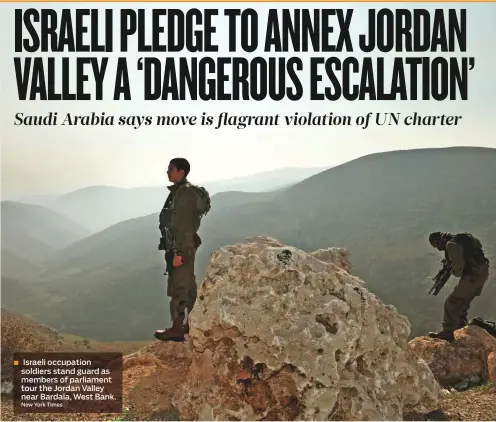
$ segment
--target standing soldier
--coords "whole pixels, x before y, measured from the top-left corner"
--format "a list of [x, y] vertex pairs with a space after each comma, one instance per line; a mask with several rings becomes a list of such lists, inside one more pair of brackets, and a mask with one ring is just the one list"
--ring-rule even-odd
[[460, 279], [453, 291], [447, 298], [444, 305], [443, 330], [437, 333], [428, 333], [429, 337], [442, 339], [451, 342], [454, 340], [454, 331], [463, 327], [467, 324], [467, 317], [471, 302], [475, 297], [480, 296], [484, 285], [488, 278], [489, 272], [489, 261], [484, 255], [480, 241], [472, 235], [468, 233], [462, 233], [454, 235], [450, 233], [435, 232], [430, 234], [429, 241], [432, 246], [437, 249], [445, 252], [445, 259], [451, 263], [452, 267], [452, 274]]
[[188, 310], [188, 318], [196, 301], [197, 287], [194, 269], [196, 250], [201, 245], [201, 240], [197, 233], [201, 219], [210, 209], [210, 199], [207, 191], [188, 182], [187, 177], [190, 171], [190, 164], [185, 158], [175, 158], [170, 161], [167, 172], [169, 181], [174, 184], [168, 187], [170, 192], [160, 214], [159, 225], [162, 235], [159, 249], [165, 251], [168, 277], [167, 294], [170, 298], [170, 312], [172, 323], [172, 327], [168, 329], [155, 331], [155, 337], [160, 340], [167, 341], [184, 341], [184, 335], [189, 332], [189, 321], [185, 322], [185, 311]]

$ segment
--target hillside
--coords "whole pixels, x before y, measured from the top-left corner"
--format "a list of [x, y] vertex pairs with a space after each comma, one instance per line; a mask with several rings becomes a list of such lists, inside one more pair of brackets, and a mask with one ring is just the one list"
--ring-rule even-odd
[[233, 191], [254, 192], [261, 192], [272, 191], [292, 185], [330, 168], [330, 166], [325, 166], [321, 167], [312, 167], [308, 168], [294, 167], [290, 167], [257, 173], [251, 175], [222, 180], [212, 181], [208, 181], [202, 184], [213, 194], [221, 192]]
[[[352, 253], [355, 273], [367, 279], [371, 289], [388, 302], [397, 305], [401, 311], [411, 318], [415, 334], [425, 330], [441, 318], [443, 300], [449, 291], [449, 286], [436, 298], [425, 294], [431, 284], [430, 279], [437, 272], [440, 256], [428, 244], [426, 235], [435, 230], [458, 231], [472, 231], [481, 239], [490, 258], [496, 258], [496, 224], [494, 214], [496, 203], [496, 150], [476, 148], [440, 149], [391, 152], [363, 157], [314, 176], [280, 193], [269, 203], [256, 203], [218, 211], [205, 221], [202, 231], [210, 249], [217, 247], [222, 243], [232, 243], [251, 235], [270, 235], [295, 244], [307, 250], [312, 250], [332, 244], [348, 248]], [[490, 318], [496, 317], [494, 307], [490, 305], [495, 289], [493, 274], [484, 296], [477, 301], [477, 310]], [[207, 263], [209, 251], [205, 250], [198, 260], [199, 273], [203, 273]], [[472, 168], [470, 172], [455, 172], [461, 168]], [[428, 309], [420, 315], [418, 308]]]
[[60, 332], [49, 326], [11, 311], [1, 308], [1, 344], [2, 382], [11, 379], [12, 373], [12, 363], [13, 353], [22, 351], [27, 352], [85, 352], [89, 351], [106, 352], [112, 351], [126, 354], [134, 352], [139, 349], [150, 344], [150, 341], [144, 342], [99, 342], [89, 338], [84, 338]]
[[37, 283], [30, 281], [20, 280], [2, 275], [1, 284], [1, 305], [3, 309], [16, 313], [31, 317], [56, 304], [63, 299], [56, 292], [50, 293], [46, 291]]
[[[313, 250], [331, 245], [342, 246], [350, 250], [353, 262], [353, 273], [367, 280], [371, 290], [411, 319], [413, 337], [440, 327], [444, 299], [455, 281], [454, 277], [437, 297], [427, 295], [442, 255], [428, 246], [427, 237], [431, 231], [471, 231], [480, 238], [491, 261], [496, 260], [496, 173], [496, 150], [479, 148], [451, 148], [392, 152], [370, 155], [327, 170], [290, 187], [269, 195], [236, 193], [215, 205], [205, 219], [200, 232], [203, 242], [197, 257], [197, 280], [201, 282], [212, 250], [257, 235], [271, 236], [305, 250]], [[165, 295], [164, 265], [162, 256], [156, 249], [158, 241], [157, 214], [127, 221], [72, 245], [58, 255], [42, 278], [44, 288], [67, 298], [64, 302], [36, 315], [40, 320], [77, 333], [108, 340], [147, 338], [167, 316], [168, 300]], [[491, 272], [491, 278], [482, 296], [473, 303], [470, 316], [480, 315], [488, 319], [496, 319], [496, 310], [492, 303], [496, 293], [495, 275]], [[104, 328], [101, 323], [103, 317], [106, 323]]]
[[[85, 413], [82, 419], [80, 414], [43, 414], [35, 413], [19, 415], [13, 413], [12, 385], [13, 381], [12, 364], [14, 352], [120, 352], [127, 355], [151, 344], [151, 341], [139, 342], [98, 342], [93, 339], [81, 337], [63, 333], [37, 321], [7, 310], [2, 307], [1, 312], [1, 382], [2, 386], [1, 403], [1, 420], [76, 420], [84, 419]], [[91, 415], [90, 420], [94, 420], [95, 415]]]
[[17, 255], [2, 247], [1, 252], [1, 271], [2, 277], [9, 277], [14, 278], [19, 277], [22, 279], [28, 279], [35, 276], [37, 274], [43, 269], [38, 262], [38, 264], [30, 261]]
[[[44, 265], [48, 268], [49, 272], [44, 278], [48, 277], [52, 279], [64, 274], [76, 275], [101, 268], [109, 269], [110, 266], [119, 274], [121, 268], [125, 269], [125, 273], [129, 271], [127, 263], [131, 261], [136, 262], [135, 271], [156, 266], [160, 261], [161, 254], [157, 251], [159, 237], [158, 224], [158, 211], [152, 214], [118, 223], [93, 235], [72, 244], [51, 258], [45, 261]], [[270, 200], [275, 196], [277, 192], [266, 192], [248, 193], [235, 191], [233, 192], [223, 192], [213, 195], [211, 202], [214, 209], [226, 209], [230, 207], [251, 203]]]
[[[155, 329], [164, 327], [170, 324], [165, 278], [163, 274], [165, 267], [163, 255], [157, 248], [159, 238], [158, 223], [158, 213], [117, 224], [100, 232], [74, 243], [43, 264], [48, 269], [38, 274], [37, 283], [49, 295], [64, 297], [54, 306], [38, 305], [33, 315], [41, 321], [63, 331], [75, 333], [104, 341], [111, 340], [145, 340], [151, 337]], [[275, 193], [270, 192], [258, 193], [224, 192], [212, 196], [213, 207], [224, 207], [271, 198]], [[29, 300], [36, 301], [36, 295], [31, 295]], [[88, 314], [87, 309], [94, 310]]]
[[[42, 206], [18, 203], [9, 201], [1, 201], [1, 222], [2, 230], [1, 235], [2, 253], [8, 253], [1, 258], [9, 261], [9, 254], [14, 256], [14, 259], [21, 259], [26, 260], [35, 265], [40, 263], [56, 251], [88, 235], [89, 231], [77, 223], [68, 218]], [[14, 261], [12, 265], [19, 266]]]
[[32, 352], [41, 351], [53, 352], [60, 351], [70, 351], [74, 350], [74, 345], [65, 344], [55, 329], [41, 324], [31, 319], [1, 308], [1, 368], [2, 382], [8, 380], [12, 380], [12, 362], [14, 353], [20, 351]]
[[[143, 187], [128, 189], [106, 186], [91, 186], [62, 195], [39, 199], [39, 203], [78, 222], [86, 227], [93, 233], [100, 231], [122, 221], [146, 215], [155, 212], [161, 208], [167, 194], [166, 187]], [[37, 201], [36, 197], [31, 198], [27, 197], [24, 201]]]
[[236, 205], [243, 205], [243, 204], [270, 200], [277, 194], [285, 188], [283, 188], [272, 191], [264, 192], [248, 192], [236, 191], [222, 192], [215, 194], [212, 198], [212, 205], [215, 206], [215, 209], [222, 209]]
[[[58, 292], [66, 298], [55, 306], [48, 307], [36, 314], [36, 318], [44, 323], [49, 324], [61, 331], [68, 332], [85, 337], [91, 337], [100, 341], [138, 341], [152, 339], [155, 330], [170, 326], [169, 308], [165, 282], [163, 274], [164, 270], [158, 263], [155, 267], [134, 270], [126, 266], [120, 275], [114, 274], [110, 268], [104, 275], [94, 272], [84, 276], [67, 279], [67, 284], [64, 289], [64, 280], [59, 280], [56, 284], [48, 287], [50, 292]], [[124, 274], [125, 269], [128, 273]]]
[[[117, 223], [159, 212], [168, 194], [165, 184], [169, 182], [164, 179], [164, 186], [154, 186], [131, 188], [127, 189], [110, 186], [93, 186], [81, 189], [59, 196], [26, 196], [20, 199], [21, 202], [31, 203], [41, 205], [68, 217], [86, 227], [94, 233], [105, 229]], [[238, 191], [253, 192], [274, 190], [291, 185], [319, 172], [329, 167], [319, 167], [317, 168], [284, 168], [243, 177], [200, 183], [208, 189], [211, 195], [227, 191]], [[191, 179], [194, 183], [194, 172]]]
[[[126, 266], [128, 262], [134, 261], [136, 265], [135, 270], [157, 263], [157, 253], [158, 238], [153, 243], [149, 241], [154, 237], [157, 238], [158, 228], [158, 213], [151, 216], [141, 217], [118, 223], [93, 235], [76, 242], [46, 261], [45, 266], [52, 271], [47, 277], [53, 277], [60, 267], [64, 272], [70, 271], [70, 276], [90, 270], [95, 270], [102, 268]], [[153, 219], [156, 224], [151, 224]]]

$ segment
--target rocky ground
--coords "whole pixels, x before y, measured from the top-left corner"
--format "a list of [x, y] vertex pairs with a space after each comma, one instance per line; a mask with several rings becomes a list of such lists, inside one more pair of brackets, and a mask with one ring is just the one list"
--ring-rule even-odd
[[147, 347], [126, 356], [123, 365], [123, 411], [120, 415], [112, 414], [77, 413], [66, 414], [60, 413], [38, 413], [18, 415], [14, 414], [12, 397], [8, 394], [2, 394], [1, 420], [64, 420], [83, 421], [96, 420], [100, 421], [119, 420], [180, 420], [179, 415], [171, 403], [172, 396], [180, 385], [184, 382], [191, 360], [188, 343], [162, 343], [157, 341]]
[[[179, 414], [170, 401], [174, 394], [184, 381], [191, 362], [190, 348], [188, 344], [156, 342], [125, 358], [124, 373], [124, 409], [122, 414], [80, 414], [42, 413], [35, 414], [13, 415], [12, 398], [7, 395], [2, 395], [1, 420], [75, 420], [79, 421], [90, 420], [108, 421], [113, 420], [180, 420]], [[412, 413], [404, 415], [404, 420], [441, 421], [451, 421], [468, 420], [491, 421], [496, 420], [496, 383], [477, 387], [461, 392], [450, 392], [446, 389], [442, 395], [439, 410], [427, 415], [416, 414]]]
[[452, 392], [448, 391], [444, 392], [441, 401], [439, 410], [427, 415], [411, 414], [405, 415], [404, 420], [441, 421], [469, 421], [473, 420], [484, 421], [492, 421], [496, 420], [496, 384], [492, 383], [488, 383], [462, 392]]
[[[165, 343], [154, 341], [125, 356], [123, 367], [123, 410], [121, 414], [77, 414], [43, 413], [14, 415], [11, 396], [2, 393], [2, 420], [349, 420], [496, 420], [496, 358], [496, 338], [480, 327], [468, 326], [455, 333], [456, 340], [453, 344], [422, 336], [408, 342], [410, 325], [407, 319], [367, 290], [366, 283], [351, 274], [348, 252], [338, 248], [317, 251], [311, 254], [280, 244], [276, 239], [256, 238], [242, 244], [222, 248], [212, 255], [210, 267], [198, 293], [198, 304], [191, 315], [190, 334], [185, 343]], [[86, 346], [66, 341], [52, 329], [2, 312], [2, 381], [8, 379], [13, 353], [17, 350], [69, 351]]]

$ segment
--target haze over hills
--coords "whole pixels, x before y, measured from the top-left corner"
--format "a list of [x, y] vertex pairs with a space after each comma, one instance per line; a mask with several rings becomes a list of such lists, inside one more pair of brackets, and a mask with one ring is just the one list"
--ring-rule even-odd
[[[39, 321], [55, 326], [59, 330], [105, 341], [109, 339], [128, 340], [148, 339], [154, 330], [170, 323], [164, 276], [165, 265], [162, 253], [158, 252], [158, 213], [122, 222], [72, 244], [56, 255], [44, 262], [44, 270], [37, 275], [36, 286], [42, 286], [44, 292], [55, 297], [62, 296], [66, 299], [55, 306], [42, 306], [50, 302], [37, 303], [32, 307], [33, 311], [32, 315]], [[271, 198], [276, 192], [249, 193], [235, 192], [224, 192], [212, 196], [212, 205], [216, 208]], [[33, 302], [36, 298], [26, 299], [25, 285], [11, 283], [8, 284], [12, 292], [10, 295], [24, 298], [17, 307], [10, 300], [7, 308], [15, 312], [20, 312], [26, 308], [25, 304], [26, 300]]]
[[[275, 192], [259, 193], [227, 192], [212, 197], [212, 210], [204, 219], [200, 232], [203, 242], [197, 257], [197, 280], [201, 281], [212, 250], [256, 235], [273, 236], [286, 243], [308, 251], [330, 246], [340, 246], [349, 249], [352, 257], [353, 273], [367, 281], [371, 290], [411, 319], [413, 336], [439, 328], [442, 316], [443, 302], [456, 279], [452, 279], [436, 298], [427, 294], [442, 256], [428, 245], [427, 236], [431, 231], [470, 231], [480, 238], [492, 263], [496, 258], [496, 150], [480, 148], [448, 148], [381, 153], [363, 157], [314, 175], [297, 184]], [[46, 270], [36, 279], [46, 292], [64, 297], [63, 301], [38, 311], [35, 318], [60, 330], [101, 340], [149, 339], [155, 329], [168, 323], [168, 300], [165, 295], [164, 266], [163, 256], [157, 250], [159, 234], [157, 226], [158, 212], [147, 216], [122, 222], [103, 231], [74, 243], [45, 263]], [[496, 293], [495, 277], [493, 273], [482, 296], [474, 301], [472, 308], [476, 315], [496, 320], [496, 310], [493, 304]]]
[[[164, 186], [152, 186], [127, 189], [109, 186], [93, 186], [77, 190], [60, 196], [48, 195], [30, 195], [19, 198], [19, 202], [41, 205], [76, 221], [94, 233], [122, 221], [151, 214], [159, 211], [163, 204], [169, 192], [166, 187], [168, 183], [164, 173]], [[211, 195], [221, 192], [228, 191], [260, 192], [273, 190], [285, 187], [330, 167], [305, 168], [284, 168], [237, 178], [199, 183], [208, 189]], [[194, 170], [192, 179], [194, 183]]]
[[[154, 209], [154, 214], [130, 219], [117, 223], [75, 243], [56, 254], [46, 253], [41, 263], [36, 265], [25, 262], [22, 257], [3, 250], [2, 275], [4, 292], [9, 297], [2, 302], [7, 309], [36, 317], [42, 313], [42, 321], [54, 321], [59, 328], [67, 332], [78, 332], [87, 337], [93, 336], [105, 340], [113, 329], [120, 338], [126, 340], [149, 334], [150, 319], [160, 327], [169, 323], [167, 299], [165, 295], [163, 255], [157, 250], [157, 231], [158, 212], [164, 199], [164, 188], [141, 188], [129, 190], [102, 186], [85, 189], [57, 198], [44, 196], [36, 198], [47, 205], [51, 201], [60, 200], [59, 204], [69, 204], [88, 226], [97, 216], [84, 212], [84, 208], [95, 210], [118, 193], [116, 202], [125, 209], [130, 209], [140, 193], [154, 191], [160, 200], [159, 206], [151, 206], [149, 201], [136, 213], [145, 212], [147, 208]], [[222, 192], [212, 195], [213, 207], [222, 207], [269, 198], [284, 187], [274, 191], [264, 192]], [[145, 287], [146, 301], [139, 305], [135, 304], [138, 297], [135, 290]], [[239, 178], [231, 180], [231, 187], [244, 180]], [[312, 173], [311, 169], [301, 169], [297, 174]], [[144, 307], [155, 311], [141, 314]], [[283, 170], [267, 174], [285, 175]], [[29, 208], [33, 206], [20, 203], [18, 207]], [[86, 312], [87, 306], [94, 310], [90, 315]], [[124, 336], [122, 326], [123, 322], [127, 324]], [[51, 211], [38, 205], [36, 209]], [[134, 262], [133, 268], [129, 268], [128, 262]], [[117, 312], [111, 312], [112, 307], [118, 308]], [[61, 303], [60, 297], [67, 298]], [[151, 290], [155, 291], [151, 300]], [[250, 176], [257, 180], [259, 176]], [[41, 245], [34, 245], [41, 250]]]
[[8, 201], [1, 201], [1, 220], [2, 224], [1, 241], [2, 252], [6, 251], [6, 257], [12, 255], [16, 256], [22, 261], [27, 261], [32, 264], [38, 264], [58, 250], [91, 234], [88, 230], [72, 220], [51, 210], [38, 205], [24, 204]]
[[[159, 187], [143, 187], [127, 189], [109, 186], [91, 186], [59, 196], [42, 197], [38, 200], [38, 204], [67, 216], [81, 224], [93, 233], [103, 230], [119, 222], [149, 214], [158, 210], [162, 207], [168, 192], [165, 186]], [[24, 197], [23, 202], [35, 202], [37, 198]]]
[[263, 192], [276, 190], [296, 183], [330, 168], [332, 166], [322, 166], [320, 167], [311, 167], [307, 168], [299, 167], [288, 167], [265, 172], [262, 172], [247, 176], [208, 182], [202, 184], [214, 193], [229, 191], [258, 192]]

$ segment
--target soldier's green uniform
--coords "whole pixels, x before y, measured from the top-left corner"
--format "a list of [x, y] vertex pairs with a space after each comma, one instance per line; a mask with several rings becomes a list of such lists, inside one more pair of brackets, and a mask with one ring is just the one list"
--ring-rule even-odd
[[473, 299], [481, 294], [489, 275], [489, 261], [485, 257], [482, 250], [482, 246], [479, 240], [471, 235], [471, 245], [462, 245], [459, 239], [459, 235], [453, 235], [449, 233], [443, 233], [437, 232], [432, 234], [429, 239], [431, 244], [439, 250], [445, 251], [445, 258], [451, 262], [452, 268], [452, 275], [460, 278], [452, 293], [447, 298], [444, 305], [443, 330], [439, 333], [429, 333], [429, 336], [444, 339], [450, 341], [454, 339], [453, 331], [464, 327], [467, 323], [467, 317], [470, 306]]
[[[182, 265], [169, 270], [167, 285], [167, 294], [170, 298], [170, 312], [173, 325], [171, 329], [167, 330], [159, 335], [160, 339], [181, 339], [184, 333], [183, 326], [186, 308], [191, 313], [195, 303], [197, 294], [197, 286], [194, 268], [196, 251], [201, 242], [197, 233], [200, 224], [200, 220], [197, 209], [197, 194], [186, 178], [172, 186], [168, 186], [170, 192], [160, 216], [160, 225], [169, 230], [174, 242], [174, 254], [182, 256]], [[186, 332], [189, 330], [186, 325]]]

